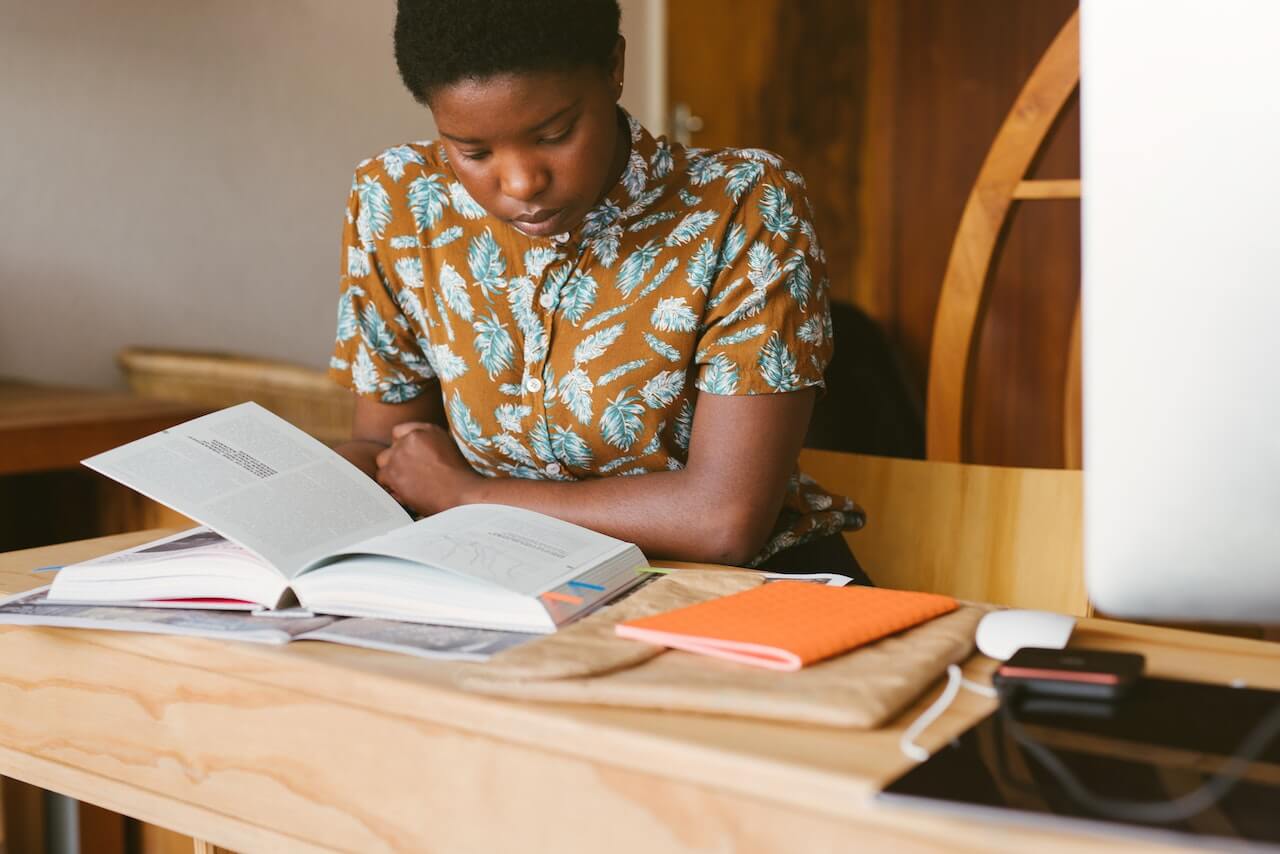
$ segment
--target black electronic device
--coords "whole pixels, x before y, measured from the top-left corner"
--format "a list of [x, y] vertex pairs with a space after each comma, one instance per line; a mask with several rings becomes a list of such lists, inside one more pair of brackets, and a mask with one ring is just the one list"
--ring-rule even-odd
[[999, 666], [993, 676], [993, 683], [1003, 697], [1018, 692], [1028, 695], [1107, 700], [1119, 699], [1127, 693], [1142, 675], [1144, 656], [1134, 653], [1065, 649], [1047, 649], [1024, 647]]
[[886, 803], [1082, 832], [1144, 837], [1185, 845], [1280, 847], [1280, 692], [1143, 677], [1119, 701], [1015, 691], [1002, 699], [1001, 708], [888, 785], [878, 797]]

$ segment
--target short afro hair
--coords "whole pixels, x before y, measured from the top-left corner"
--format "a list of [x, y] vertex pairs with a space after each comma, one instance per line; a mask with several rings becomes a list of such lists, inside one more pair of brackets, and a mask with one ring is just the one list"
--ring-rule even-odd
[[607, 70], [619, 36], [620, 10], [618, 0], [399, 0], [394, 33], [395, 58], [403, 82], [416, 99], [425, 105], [435, 89], [466, 79], [482, 79], [506, 73], [536, 71], [568, 71], [591, 65]]

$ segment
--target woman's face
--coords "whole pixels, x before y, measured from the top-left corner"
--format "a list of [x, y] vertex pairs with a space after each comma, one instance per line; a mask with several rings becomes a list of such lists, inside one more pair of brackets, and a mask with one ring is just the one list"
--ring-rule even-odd
[[430, 105], [447, 154], [458, 178], [474, 199], [490, 213], [531, 236], [547, 236], [572, 230], [612, 187], [625, 167], [629, 141], [619, 124], [616, 103], [621, 92], [624, 44], [620, 38], [611, 72], [590, 66], [567, 72], [534, 72], [502, 75], [452, 84], [432, 92]]

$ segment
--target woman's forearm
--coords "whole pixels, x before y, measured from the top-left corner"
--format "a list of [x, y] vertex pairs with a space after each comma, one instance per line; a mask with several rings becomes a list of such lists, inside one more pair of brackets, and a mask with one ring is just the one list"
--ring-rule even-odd
[[768, 537], [780, 506], [781, 495], [771, 508], [748, 507], [720, 484], [709, 484], [687, 469], [636, 476], [603, 478], [571, 482], [558, 482], [509, 479], [484, 479], [463, 497], [462, 503], [498, 503], [532, 509], [637, 544], [648, 557], [739, 565], [753, 558]]

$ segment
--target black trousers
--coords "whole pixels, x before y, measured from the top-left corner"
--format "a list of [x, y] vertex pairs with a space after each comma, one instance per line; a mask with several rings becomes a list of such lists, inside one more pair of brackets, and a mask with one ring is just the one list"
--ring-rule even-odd
[[823, 572], [839, 573], [853, 578], [856, 584], [874, 586], [870, 579], [861, 568], [842, 535], [832, 534], [780, 551], [756, 568], [772, 572], [800, 574]]

